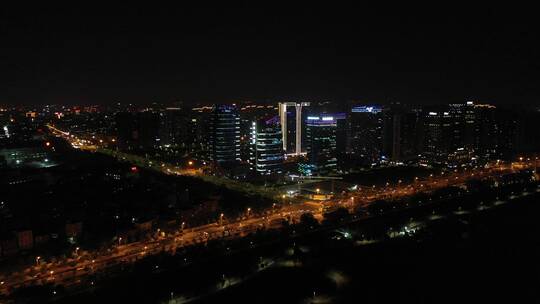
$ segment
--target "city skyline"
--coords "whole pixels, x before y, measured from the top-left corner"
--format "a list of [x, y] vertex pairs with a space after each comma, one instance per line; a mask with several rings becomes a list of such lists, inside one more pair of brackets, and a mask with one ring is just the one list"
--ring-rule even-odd
[[[164, 296], [172, 302], [199, 297], [214, 297], [238, 282], [257, 283], [249, 275], [260, 274], [264, 278], [276, 271], [310, 269], [310, 264], [290, 266], [292, 256], [300, 261], [320, 259], [309, 250], [325, 250], [323, 258], [338, 262], [336, 246], [366, 254], [373, 245], [384, 255], [408, 244], [421, 248], [437, 243], [444, 235], [476, 230], [474, 222], [497, 213], [494, 225], [507, 230], [499, 221], [507, 219], [508, 207], [523, 213], [516, 221], [536, 212], [526, 210], [540, 196], [538, 118], [540, 112], [522, 108], [504, 109], [488, 104], [469, 102], [411, 107], [400, 105], [350, 104], [344, 112], [326, 102], [205, 106], [190, 109], [157, 105], [149, 109], [135, 109], [131, 106], [107, 107], [45, 106], [30, 110], [19, 107], [0, 110], [0, 235], [0, 300], [38, 299], [42, 302], [94, 302], [102, 298], [133, 298], [143, 302], [159, 302]], [[355, 291], [351, 296], [342, 289], [315, 289], [291, 281], [298, 293], [293, 304], [331, 296], [345, 303], [363, 297]], [[348, 273], [353, 291], [365, 275], [366, 263], [362, 261], [360, 270]], [[232, 298], [248, 300], [266, 293], [251, 291], [246, 294], [230, 289]], [[381, 274], [381, 266], [402, 275], [394, 262], [381, 262], [371, 276]], [[205, 276], [210, 281], [185, 284], [177, 280]], [[145, 284], [143, 288], [122, 288], [125, 281]], [[290, 299], [290, 293], [281, 288], [274, 297]], [[348, 260], [340, 268], [340, 274], [355, 263]], [[408, 291], [399, 297], [409, 300], [416, 296]], [[422, 255], [418, 267], [432, 263]], [[499, 245], [500, 233], [489, 233]], [[193, 269], [198, 275], [185, 276], [187, 269]], [[288, 275], [279, 275], [280, 281], [288, 281]], [[431, 295], [430, 289], [422, 290], [422, 295]], [[533, 216], [527, 224], [538, 223]], [[519, 250], [530, 251], [526, 245]]]
[[301, 1], [180, 2], [175, 6], [129, 3], [118, 6], [93, 4], [2, 6], [0, 13], [0, 303], [258, 303], [383, 303], [540, 302], [538, 260], [540, 196], [540, 32], [535, 9], [514, 5], [462, 6], [451, 3], [425, 5], [384, 3], [380, 6], [335, 1], [320, 3]]

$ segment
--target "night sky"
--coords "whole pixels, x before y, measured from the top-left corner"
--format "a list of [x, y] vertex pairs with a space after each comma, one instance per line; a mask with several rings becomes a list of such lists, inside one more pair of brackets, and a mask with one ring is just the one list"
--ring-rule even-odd
[[188, 102], [224, 102], [240, 100], [272, 100], [287, 99], [344, 101], [356, 99], [366, 102], [441, 103], [471, 100], [499, 103], [539, 104], [540, 70], [540, 48], [538, 24], [532, 8], [434, 6], [430, 7], [393, 7], [391, 2], [377, 8], [338, 4], [335, 0], [318, 5], [310, 2], [297, 3], [270, 1], [255, 5], [243, 4], [217, 5], [213, 3], [197, 1], [198, 5], [152, 8], [79, 6], [28, 8], [2, 8], [0, 12], [0, 103], [24, 104], [35, 103], [111, 103], [117, 101], [139, 103], [182, 100]]

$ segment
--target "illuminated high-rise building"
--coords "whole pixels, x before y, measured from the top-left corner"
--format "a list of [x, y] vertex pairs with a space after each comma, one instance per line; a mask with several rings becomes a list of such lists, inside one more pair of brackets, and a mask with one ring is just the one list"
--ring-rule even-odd
[[345, 114], [329, 114], [311, 115], [306, 118], [306, 142], [307, 162], [300, 165], [300, 170], [303, 175], [323, 175], [337, 171], [337, 145], [338, 119], [345, 119]]
[[282, 168], [284, 157], [280, 120], [280, 116], [267, 116], [267, 117], [253, 121], [251, 129], [251, 147], [250, 159], [249, 161], [252, 167], [257, 173], [262, 175], [280, 173], [282, 172]]
[[[250, 162], [252, 155], [252, 140], [253, 122], [261, 118], [277, 116], [278, 112], [277, 105], [246, 104], [248, 105], [243, 105], [240, 109], [240, 116], [241, 120], [240, 129], [240, 134], [241, 156], [242, 162]], [[281, 135], [281, 128], [279, 125], [280, 129], [280, 137]], [[277, 118], [279, 124], [279, 115]], [[281, 137], [280, 140], [281, 143]]]
[[424, 114], [424, 128], [425, 138], [423, 155], [425, 159], [431, 163], [440, 164], [444, 163], [447, 161], [449, 153], [452, 153], [451, 149], [450, 140], [452, 132], [452, 118], [449, 113], [447, 107], [442, 106], [440, 107], [429, 107]]
[[371, 105], [367, 106], [355, 106], [351, 108], [349, 123], [350, 127], [349, 144], [349, 152], [353, 159], [358, 160], [361, 164], [366, 165], [378, 162], [382, 156], [383, 134], [383, 120], [382, 107], [377, 105]]
[[228, 163], [240, 161], [240, 119], [239, 114], [235, 105], [215, 105], [210, 116], [209, 145], [209, 160], [218, 163]]
[[[302, 147], [303, 137], [302, 133], [304, 128], [303, 111], [304, 107], [310, 106], [310, 102], [283, 102], [279, 104], [279, 108], [280, 122], [282, 130], [282, 141], [283, 149], [286, 154], [299, 155], [304, 153], [305, 151]], [[295, 124], [292, 124], [293, 120]], [[294, 112], [291, 110], [294, 109]]]

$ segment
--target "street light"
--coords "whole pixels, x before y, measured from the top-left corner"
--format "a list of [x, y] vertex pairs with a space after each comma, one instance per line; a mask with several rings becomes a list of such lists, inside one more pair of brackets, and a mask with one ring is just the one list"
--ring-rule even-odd
[[36, 258], [36, 265], [39, 265], [39, 261], [41, 258], [42, 257], [38, 256]]

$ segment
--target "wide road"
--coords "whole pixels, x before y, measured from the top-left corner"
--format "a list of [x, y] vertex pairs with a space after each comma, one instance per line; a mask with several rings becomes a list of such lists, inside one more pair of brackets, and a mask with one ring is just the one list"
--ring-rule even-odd
[[[410, 184], [400, 184], [389, 186], [361, 188], [354, 192], [322, 202], [306, 201], [295, 204], [286, 204], [280, 207], [274, 207], [261, 213], [255, 214], [248, 211], [241, 219], [230, 223], [224, 219], [212, 224], [195, 227], [180, 227], [174, 233], [162, 234], [155, 238], [126, 244], [119, 243], [104, 251], [95, 252], [81, 251], [76, 253], [74, 258], [68, 258], [52, 263], [29, 266], [22, 270], [8, 275], [0, 275], [0, 293], [8, 293], [19, 287], [53, 282], [57, 284], [70, 285], [80, 283], [82, 277], [98, 272], [122, 263], [131, 263], [145, 256], [166, 252], [174, 253], [178, 249], [195, 244], [199, 244], [215, 239], [226, 239], [242, 237], [259, 229], [280, 228], [284, 221], [292, 222], [297, 221], [303, 213], [312, 213], [317, 220], [322, 220], [323, 214], [341, 207], [352, 209], [368, 206], [372, 202], [382, 199], [394, 199], [420, 193], [428, 193], [434, 190], [450, 186], [463, 185], [466, 181], [474, 178], [493, 177], [512, 172], [516, 167], [512, 164], [497, 163], [487, 168], [457, 172], [444, 173], [421, 180], [417, 180]], [[530, 168], [531, 164], [521, 163], [518, 169]]]

